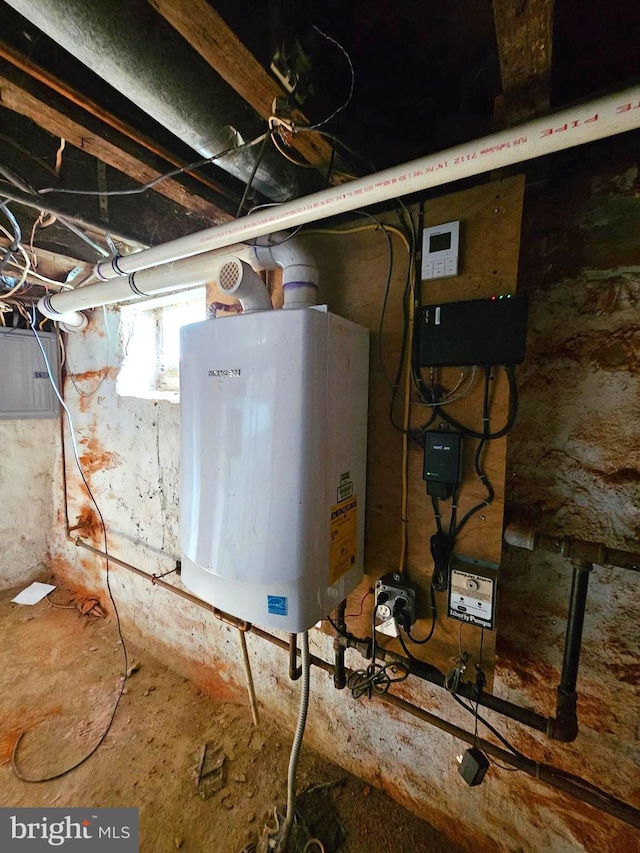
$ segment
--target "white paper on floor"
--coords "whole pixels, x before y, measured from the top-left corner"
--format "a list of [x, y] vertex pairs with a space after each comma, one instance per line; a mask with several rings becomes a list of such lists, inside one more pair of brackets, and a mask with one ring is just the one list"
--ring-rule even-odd
[[47, 595], [56, 588], [54, 585], [37, 582], [35, 582], [20, 592], [16, 597], [12, 599], [12, 603], [27, 605], [33, 605], [39, 602]]

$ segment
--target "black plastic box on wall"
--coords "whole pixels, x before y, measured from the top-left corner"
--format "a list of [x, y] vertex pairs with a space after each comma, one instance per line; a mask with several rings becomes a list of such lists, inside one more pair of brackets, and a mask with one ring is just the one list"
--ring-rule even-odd
[[419, 309], [415, 332], [419, 367], [520, 364], [525, 359], [527, 314], [527, 297], [504, 295], [483, 299], [423, 306]]

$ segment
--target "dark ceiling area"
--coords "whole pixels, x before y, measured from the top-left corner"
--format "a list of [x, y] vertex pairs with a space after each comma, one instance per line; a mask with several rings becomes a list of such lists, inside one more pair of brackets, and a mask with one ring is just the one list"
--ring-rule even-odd
[[[248, 5], [229, 0], [200, 0], [198, 15], [210, 7], [217, 17], [215, 38], [200, 17], [189, 20], [191, 5], [184, 0], [113, 0], [109, 3], [86, 0], [15, 0], [0, 3], [1, 184], [28, 234], [40, 216], [35, 200], [44, 187], [56, 191], [42, 196], [53, 210], [68, 214], [97, 233], [108, 230], [125, 241], [152, 244], [226, 220], [258, 204], [281, 201], [482, 136], [503, 125], [517, 123], [516, 113], [499, 106], [512, 84], [543, 94], [526, 108], [531, 115], [628, 86], [637, 80], [640, 4], [616, 0], [595, 3], [584, 0], [522, 0], [509, 6], [506, 28], [498, 26], [507, 4], [496, 0], [454, 0], [440, 4], [403, 0], [304, 0], [257, 0]], [[35, 244], [87, 260], [96, 259], [92, 247], [57, 220], [44, 228], [41, 216]], [[238, 151], [143, 193], [107, 196], [107, 192], [137, 190], [154, 176], [236, 146]], [[270, 91], [280, 91], [276, 116], [319, 127], [314, 133], [265, 137], [270, 108], [255, 105], [269, 102]], [[228, 53], [225, 76], [213, 68], [199, 50], [199, 41]], [[236, 37], [257, 67], [248, 70], [245, 53], [234, 56]], [[171, 15], [174, 5], [186, 20], [187, 38]], [[95, 195], [63, 194], [61, 190], [82, 189]], [[14, 200], [30, 195], [30, 208]], [[521, 42], [517, 29], [525, 21]]]

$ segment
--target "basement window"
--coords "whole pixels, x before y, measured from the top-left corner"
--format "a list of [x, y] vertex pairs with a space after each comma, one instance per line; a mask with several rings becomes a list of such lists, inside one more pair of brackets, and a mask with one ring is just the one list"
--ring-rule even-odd
[[205, 287], [122, 306], [120, 310], [120, 333], [123, 358], [117, 381], [117, 393], [121, 396], [129, 396], [147, 399], [166, 399], [177, 402], [179, 398], [179, 333], [182, 326], [206, 319]]

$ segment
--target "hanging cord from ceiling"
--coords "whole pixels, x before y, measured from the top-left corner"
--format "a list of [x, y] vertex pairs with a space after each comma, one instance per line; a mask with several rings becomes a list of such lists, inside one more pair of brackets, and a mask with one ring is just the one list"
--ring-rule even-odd
[[122, 631], [120, 617], [110, 584], [110, 568], [107, 530], [101, 510], [89, 485], [80, 461], [73, 422], [70, 412], [60, 392], [50, 364], [35, 325], [35, 309], [29, 323], [45, 363], [50, 383], [65, 413], [69, 429], [75, 462], [86, 491], [96, 511], [100, 524], [106, 557], [106, 585], [115, 615], [118, 637], [122, 648], [123, 662], [123, 670], [115, 701], [107, 724], [97, 741], [83, 757], [62, 771], [43, 777], [29, 777], [24, 775], [18, 764], [18, 749], [25, 732], [21, 732], [14, 746], [11, 758], [11, 765], [14, 775], [23, 782], [40, 783], [62, 778], [86, 762], [100, 747], [110, 731], [128, 679], [128, 653]]
[[355, 73], [353, 63], [349, 54], [342, 44], [315, 25], [311, 25], [313, 29], [326, 40], [338, 48], [345, 58], [349, 66], [350, 76], [349, 92], [345, 101], [327, 117], [319, 122], [309, 126], [309, 130], [316, 130], [330, 122], [350, 104], [353, 96], [355, 81]]

